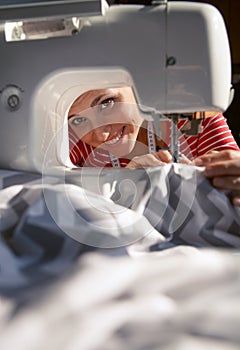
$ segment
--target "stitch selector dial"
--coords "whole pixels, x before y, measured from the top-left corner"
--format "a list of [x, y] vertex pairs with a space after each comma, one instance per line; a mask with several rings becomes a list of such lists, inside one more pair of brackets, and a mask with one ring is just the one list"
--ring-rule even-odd
[[21, 105], [22, 101], [22, 91], [18, 86], [14, 85], [9, 85], [5, 87], [4, 87], [0, 93], [1, 104], [8, 110], [11, 111], [15, 111], [19, 109]]

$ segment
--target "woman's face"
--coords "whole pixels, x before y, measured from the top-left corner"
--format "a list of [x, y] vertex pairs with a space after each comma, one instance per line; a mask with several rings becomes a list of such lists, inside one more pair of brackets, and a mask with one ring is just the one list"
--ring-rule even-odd
[[143, 120], [138, 110], [135, 98], [131, 87], [123, 87], [121, 88], [113, 88], [94, 90], [89, 91], [83, 94], [76, 99], [69, 110], [68, 119], [69, 126], [82, 141], [94, 147], [100, 147], [119, 157], [128, 155], [133, 150], [138, 134], [141, 125]]

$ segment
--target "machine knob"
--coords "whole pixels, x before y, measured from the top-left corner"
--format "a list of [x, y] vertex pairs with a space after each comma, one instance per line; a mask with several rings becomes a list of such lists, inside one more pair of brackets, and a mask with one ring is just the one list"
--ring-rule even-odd
[[9, 85], [5, 87], [4, 87], [2, 91], [0, 93], [1, 103], [7, 110], [11, 111], [15, 111], [19, 109], [21, 105], [22, 101], [22, 91], [18, 86], [14, 85]]

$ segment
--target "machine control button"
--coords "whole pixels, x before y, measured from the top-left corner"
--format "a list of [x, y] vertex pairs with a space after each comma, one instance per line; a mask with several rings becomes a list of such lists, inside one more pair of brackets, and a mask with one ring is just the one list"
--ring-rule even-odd
[[20, 108], [22, 101], [22, 89], [15, 85], [6, 85], [0, 92], [0, 97], [1, 103], [7, 110], [14, 111], [18, 110]]

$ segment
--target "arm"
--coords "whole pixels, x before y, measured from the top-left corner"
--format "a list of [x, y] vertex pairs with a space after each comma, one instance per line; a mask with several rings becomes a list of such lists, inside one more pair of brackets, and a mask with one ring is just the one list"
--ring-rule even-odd
[[203, 130], [201, 134], [199, 134], [198, 143], [198, 155], [201, 156], [210, 152], [214, 150], [216, 151], [229, 150], [238, 150], [239, 148], [236, 142], [233, 137], [225, 118], [221, 113], [217, 115], [213, 116], [207, 118], [202, 121]]

